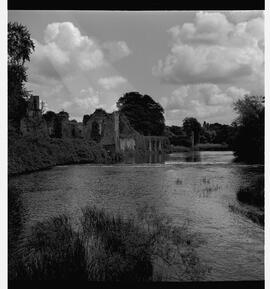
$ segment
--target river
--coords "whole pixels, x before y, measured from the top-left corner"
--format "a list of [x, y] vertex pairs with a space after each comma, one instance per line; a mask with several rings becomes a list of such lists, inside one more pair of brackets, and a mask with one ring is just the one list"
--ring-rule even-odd
[[136, 213], [138, 209], [147, 206], [154, 207], [158, 213], [171, 217], [175, 223], [180, 225], [187, 221], [191, 230], [199, 233], [205, 242], [197, 249], [201, 259], [213, 269], [208, 273], [207, 280], [264, 280], [264, 229], [244, 216], [230, 210], [229, 205], [241, 206], [236, 199], [237, 190], [241, 186], [251, 184], [257, 176], [263, 174], [263, 166], [234, 163], [232, 152], [196, 152], [192, 153], [172, 153], [165, 159], [156, 159], [150, 163], [125, 163], [114, 165], [94, 165], [90, 164], [80, 165], [60, 166], [47, 170], [11, 178], [8, 182], [22, 191], [19, 197], [22, 208], [17, 213], [22, 228], [20, 232], [25, 232], [36, 222], [63, 213], [67, 213], [76, 219], [80, 213], [80, 208], [89, 205], [93, 205], [104, 208], [109, 211], [116, 212], [127, 216]]

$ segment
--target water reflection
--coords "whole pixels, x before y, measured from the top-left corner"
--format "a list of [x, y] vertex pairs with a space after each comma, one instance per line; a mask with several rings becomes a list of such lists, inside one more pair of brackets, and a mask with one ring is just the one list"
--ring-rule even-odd
[[158, 163], [164, 163], [167, 158], [167, 155], [163, 153], [159, 153], [151, 152], [153, 153], [141, 154], [136, 153], [134, 154], [125, 154], [123, 157], [123, 158], [122, 162], [126, 164], [140, 164], [147, 163], [151, 164]]
[[[176, 153], [170, 155], [168, 161], [166, 155], [158, 154], [150, 154], [146, 157], [136, 156], [126, 156], [123, 164], [117, 165], [77, 165], [58, 167], [49, 170], [16, 177], [9, 181], [15, 186], [24, 190], [20, 196], [22, 204], [27, 213], [18, 211], [15, 205], [14, 211], [22, 221], [15, 226], [27, 228], [35, 222], [64, 213], [70, 214], [73, 219], [77, 218], [81, 212], [80, 208], [89, 205], [95, 205], [120, 214], [129, 216], [146, 205], [155, 208], [161, 215], [165, 214], [172, 218], [175, 223], [181, 225], [188, 219], [191, 229], [202, 234], [206, 242], [200, 249], [201, 259], [214, 268], [208, 280], [256, 280], [264, 278], [264, 234], [263, 229], [249, 220], [230, 211], [227, 205], [236, 201], [236, 193], [239, 186], [249, 184], [263, 169], [258, 167], [232, 163], [233, 157], [232, 152], [197, 152]], [[129, 165], [136, 163], [165, 163], [165, 165]], [[16, 240], [16, 233], [12, 238]], [[11, 205], [8, 212], [12, 211]]]
[[201, 160], [201, 155], [200, 151], [189, 151], [191, 152], [187, 152], [185, 155], [185, 161], [188, 162], [200, 162]]

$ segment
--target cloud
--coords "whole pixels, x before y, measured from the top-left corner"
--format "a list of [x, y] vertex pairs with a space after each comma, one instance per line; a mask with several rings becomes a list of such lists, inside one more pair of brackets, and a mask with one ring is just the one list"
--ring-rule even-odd
[[215, 84], [198, 84], [196, 85], [191, 85], [181, 86], [174, 90], [169, 97], [163, 98], [160, 101], [164, 108], [169, 122], [174, 120], [172, 118], [177, 116], [177, 118], [183, 119], [188, 116], [196, 117], [201, 120], [211, 119], [211, 117], [218, 117], [219, 119], [229, 121], [233, 119], [232, 103], [250, 92], [248, 90], [233, 86], [222, 88]]
[[131, 50], [130, 49], [125, 41], [112, 41], [110, 42], [105, 42], [102, 44], [102, 48], [107, 58], [112, 62], [119, 60], [131, 54]]
[[[111, 62], [127, 56], [131, 53], [126, 42], [122, 41], [100, 42], [95, 38], [87, 35], [83, 35], [79, 29], [72, 22], [50, 23], [44, 31], [43, 42], [35, 40], [35, 50], [31, 57], [28, 70], [29, 80], [27, 84], [27, 88], [40, 95], [41, 99], [45, 100], [51, 110], [58, 111], [65, 108], [71, 115], [81, 121], [82, 115], [91, 113], [98, 107], [103, 107], [110, 110], [115, 100], [123, 91], [118, 87], [125, 83], [125, 87], [131, 86], [126, 79], [121, 76], [116, 70]], [[116, 75], [112, 77], [107, 77], [107, 75]]]
[[111, 76], [113, 77], [100, 78], [98, 81], [99, 85], [105, 89], [108, 90], [115, 88], [122, 84], [126, 83], [127, 81], [126, 79], [120, 76]]
[[130, 51], [126, 43], [122, 41], [99, 44], [97, 40], [86, 35], [82, 35], [79, 29], [70, 22], [63, 22], [61, 23], [52, 23], [47, 26], [44, 32], [44, 44], [34, 40], [36, 48], [31, 58], [31, 67], [34, 71], [34, 74], [42, 75], [48, 78], [62, 78], [68, 75], [73, 74], [78, 71], [90, 71], [101, 67], [108, 66], [113, 57], [114, 61], [130, 54]]
[[237, 85], [240, 80], [242, 85], [242, 83], [248, 83], [247, 79], [253, 80], [255, 86], [258, 79], [263, 79], [264, 61], [263, 42], [264, 44], [264, 26], [262, 18], [254, 18], [246, 22], [242, 22], [235, 24], [228, 21], [225, 14], [215, 12], [198, 12], [193, 23], [185, 23], [181, 26], [176, 26], [169, 29], [169, 33], [172, 39], [170, 54], [163, 60], [159, 60], [157, 65], [153, 67], [153, 74], [161, 79], [163, 82], [183, 85], [204, 83], [227, 84], [232, 84]]
[[248, 11], [228, 11], [224, 12], [224, 13], [230, 22], [236, 23], [245, 22], [255, 18], [263, 18], [264, 16], [263, 11], [257, 10], [252, 10]]

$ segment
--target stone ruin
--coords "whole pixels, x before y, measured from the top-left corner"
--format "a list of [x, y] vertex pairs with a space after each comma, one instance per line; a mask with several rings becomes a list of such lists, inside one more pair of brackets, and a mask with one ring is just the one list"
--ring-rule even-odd
[[[65, 138], [81, 138], [94, 141], [101, 144], [109, 153], [116, 155], [121, 152], [136, 151], [162, 153], [168, 144], [168, 138], [161, 136], [146, 136], [142, 135], [133, 128], [131, 126], [126, 116], [118, 111], [108, 113], [102, 109], [97, 109], [94, 113], [89, 116], [88, 120], [84, 123], [73, 120], [70, 121], [67, 112], [62, 112], [58, 113], [58, 121], [57, 123], [58, 137]], [[47, 120], [47, 121], [43, 118], [39, 103], [39, 96], [32, 95], [28, 103], [26, 116], [21, 121], [21, 132], [24, 136], [41, 137], [56, 137], [56, 130], [55, 119]]]

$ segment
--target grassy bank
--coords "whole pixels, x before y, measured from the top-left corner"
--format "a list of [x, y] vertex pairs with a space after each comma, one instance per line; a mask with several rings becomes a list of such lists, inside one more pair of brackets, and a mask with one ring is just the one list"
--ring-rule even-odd
[[60, 165], [80, 163], [103, 163], [110, 162], [110, 158], [102, 147], [94, 142], [81, 139], [68, 139], [46, 138], [41, 139], [37, 138], [24, 137], [16, 135], [9, 135], [8, 144], [8, 172], [9, 176], [49, 168], [56, 165]]
[[[194, 150], [203, 151], [227, 151], [231, 149], [227, 146], [229, 145], [221, 144], [210, 144], [206, 143], [208, 144], [197, 144], [194, 148]], [[175, 146], [171, 145], [170, 151], [171, 153], [180, 152], [186, 152], [191, 151], [191, 149], [190, 147], [182, 146]]]
[[255, 206], [263, 210], [264, 208], [264, 176], [262, 176], [257, 178], [253, 185], [246, 187], [240, 187], [237, 193], [237, 198], [240, 202]]
[[248, 218], [254, 222], [262, 226], [264, 226], [264, 176], [259, 176], [253, 185], [240, 187], [237, 193], [237, 199], [239, 202], [239, 204], [245, 204], [249, 206], [229, 205], [230, 210], [234, 212], [242, 215]]
[[140, 214], [140, 220], [134, 219], [125, 219], [119, 216], [113, 216], [95, 208], [86, 207], [82, 212], [79, 230], [74, 230], [68, 217], [64, 215], [56, 217], [35, 225], [22, 248], [13, 255], [13, 264], [9, 264], [9, 280], [56, 280], [54, 279], [101, 281], [143, 281], [168, 280], [202, 280], [209, 269], [202, 264], [195, 250], [201, 241], [189, 232], [186, 227], [179, 228], [171, 225], [163, 218], [159, 218], [152, 214], [144, 212]]

